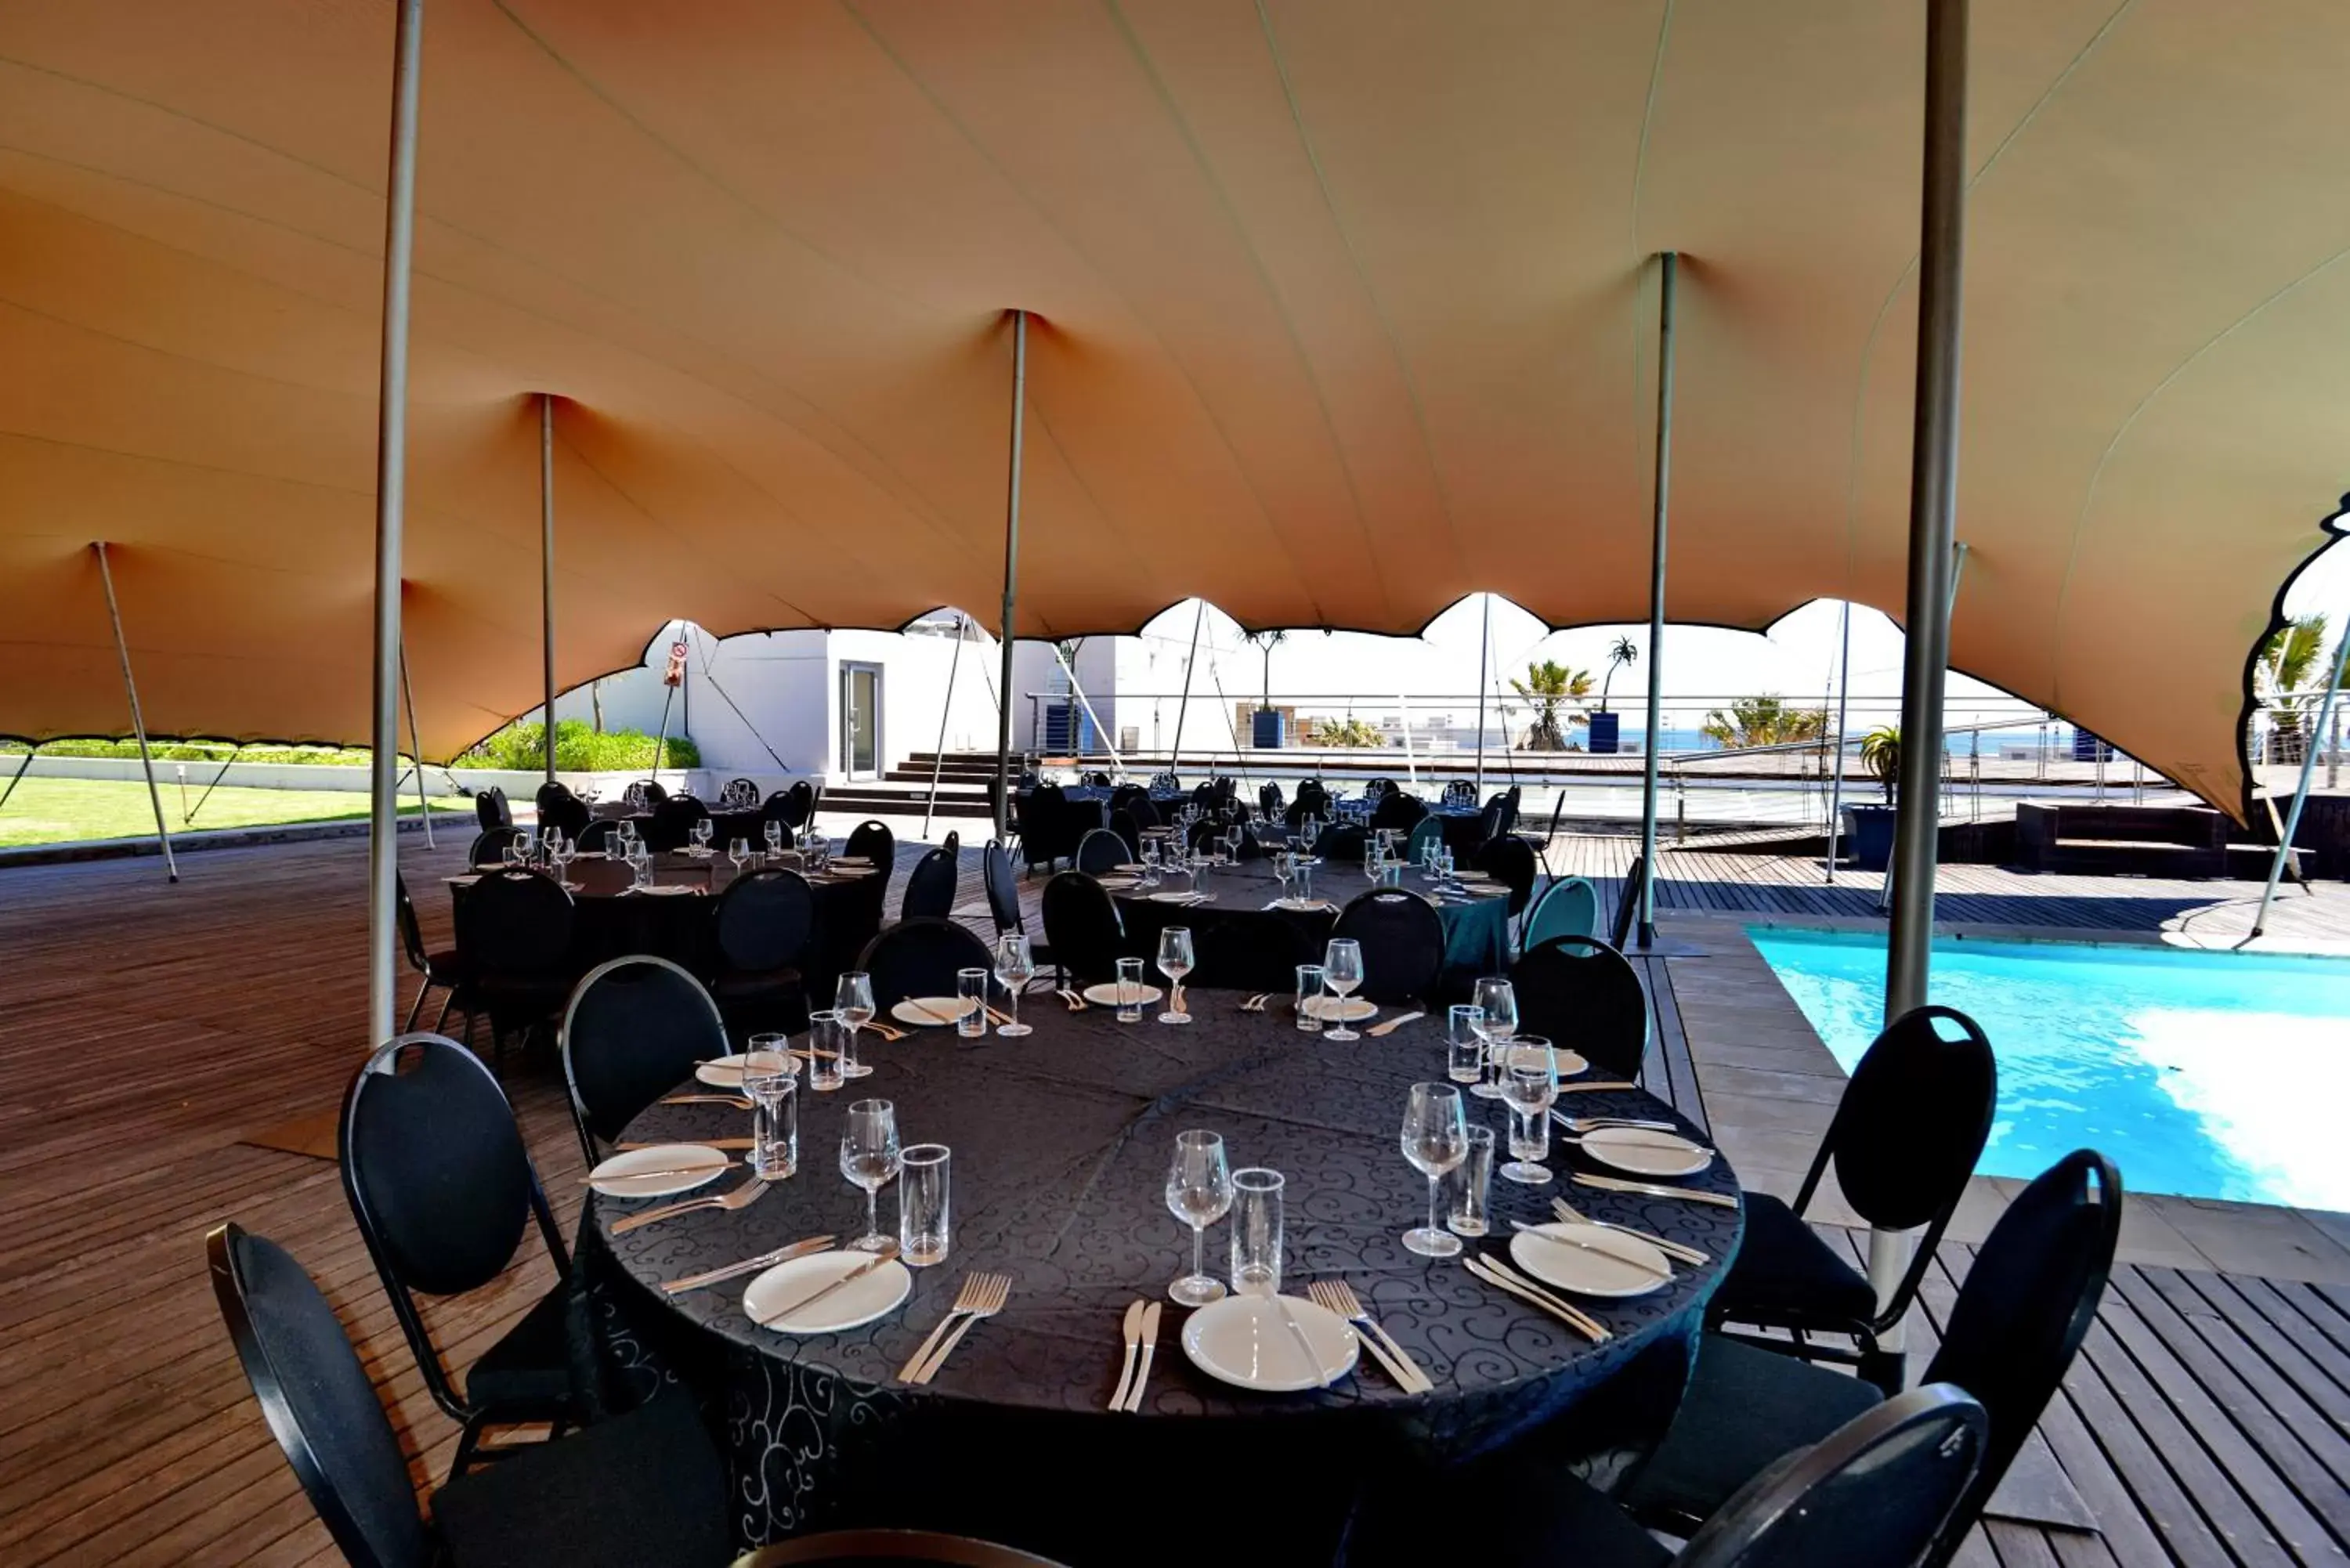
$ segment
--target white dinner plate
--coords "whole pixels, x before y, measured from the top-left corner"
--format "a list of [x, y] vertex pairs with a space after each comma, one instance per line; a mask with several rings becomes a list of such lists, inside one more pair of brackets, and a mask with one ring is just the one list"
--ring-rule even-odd
[[1328, 1022], [1357, 1022], [1375, 1016], [1378, 1010], [1377, 1004], [1363, 997], [1336, 998], [1326, 994], [1307, 999], [1303, 1007], [1309, 1015]]
[[1704, 1148], [1673, 1134], [1641, 1128], [1602, 1127], [1582, 1137], [1581, 1148], [1604, 1164], [1630, 1174], [1646, 1177], [1682, 1177], [1702, 1172], [1711, 1164], [1711, 1155]]
[[854, 868], [870, 868], [872, 865], [870, 857], [864, 856], [844, 856], [832, 857], [830, 863], [835, 866]]
[[744, 1056], [736, 1054], [697, 1064], [694, 1075], [702, 1083], [714, 1086], [740, 1091]]
[[1297, 911], [1325, 910], [1333, 908], [1326, 899], [1300, 898], [1293, 896], [1277, 899], [1267, 907], [1276, 909]]
[[[1081, 993], [1087, 1001], [1101, 1006], [1116, 1008], [1121, 1004], [1118, 983], [1104, 982], [1087, 987]], [[1164, 994], [1160, 988], [1146, 983], [1130, 986], [1127, 1000], [1130, 1004], [1147, 1006], [1154, 1004], [1162, 1000]]]
[[[615, 1198], [648, 1198], [683, 1192], [706, 1184], [729, 1168], [730, 1158], [715, 1148], [694, 1144], [669, 1144], [622, 1152], [602, 1162], [590, 1172], [591, 1184], [597, 1192]], [[661, 1176], [630, 1177], [631, 1170], [679, 1172]]]
[[1643, 1295], [1664, 1287], [1673, 1276], [1666, 1256], [1644, 1240], [1596, 1225], [1556, 1222], [1518, 1231], [1512, 1238], [1509, 1255], [1517, 1266], [1542, 1282], [1575, 1293], [1596, 1297], [1624, 1298]]
[[[1261, 1392], [1298, 1392], [1326, 1386], [1352, 1372], [1359, 1352], [1358, 1338], [1349, 1323], [1306, 1299], [1232, 1295], [1192, 1313], [1184, 1324], [1180, 1338], [1186, 1355], [1199, 1369], [1227, 1384]], [[1284, 1306], [1307, 1344], [1303, 1347], [1282, 1318]]]
[[1112, 868], [1117, 872], [1139, 875], [1149, 868], [1139, 863], [1120, 863]]
[[891, 1005], [890, 1015], [899, 1022], [920, 1027], [937, 1027], [952, 1025], [966, 1013], [981, 1005], [976, 1000], [947, 996], [908, 998]]
[[1151, 893], [1149, 897], [1152, 901], [1187, 904], [1212, 898], [1211, 894], [1205, 893], [1195, 888], [1188, 890], [1168, 890]]
[[828, 863], [825, 872], [818, 874], [837, 879], [847, 880], [861, 879], [874, 874], [874, 868], [868, 866], [845, 865], [837, 860]]
[[836, 1251], [816, 1253], [786, 1262], [757, 1275], [743, 1294], [743, 1313], [759, 1325], [782, 1334], [808, 1334], [838, 1332], [873, 1322], [898, 1307], [910, 1293], [911, 1273], [904, 1264], [894, 1258], [804, 1309], [775, 1316], [779, 1311], [840, 1279], [871, 1260], [869, 1252]]

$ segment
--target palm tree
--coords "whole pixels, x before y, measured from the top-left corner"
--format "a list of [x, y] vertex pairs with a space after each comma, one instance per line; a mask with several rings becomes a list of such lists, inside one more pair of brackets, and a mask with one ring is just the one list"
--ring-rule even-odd
[[[1529, 664], [1526, 680], [1510, 679], [1511, 687], [1522, 697], [1534, 703], [1537, 718], [1529, 732], [1524, 749], [1538, 751], [1565, 751], [1566, 747], [1560, 722], [1561, 706], [1567, 701], [1579, 702], [1589, 695], [1593, 677], [1587, 670], [1576, 670], [1551, 659]], [[1584, 722], [1578, 713], [1574, 722]]]
[[1275, 628], [1245, 633], [1247, 640], [1261, 648], [1263, 663], [1263, 685], [1260, 711], [1270, 711], [1272, 708], [1270, 698], [1270, 659], [1273, 649], [1286, 639], [1286, 631]]
[[1701, 732], [1728, 747], [1750, 747], [1815, 739], [1825, 731], [1828, 717], [1824, 710], [1791, 709], [1777, 694], [1766, 693], [1733, 701], [1728, 712], [1714, 709], [1700, 727]]
[[2327, 617], [2322, 612], [2302, 617], [2275, 631], [2258, 657], [2255, 672], [2256, 690], [2269, 701], [2272, 720], [2272, 742], [2281, 754], [2275, 760], [2298, 761], [2301, 753], [2300, 739], [2303, 710], [2310, 705], [2332, 666], [2323, 656]]
[[1901, 734], [1898, 726], [1887, 725], [1869, 731], [1861, 741], [1858, 756], [1864, 767], [1881, 782], [1887, 805], [1894, 805], [1901, 760]]
[[1607, 697], [1613, 676], [1618, 668], [1637, 662], [1640, 653], [1638, 647], [1627, 636], [1619, 636], [1610, 647], [1598, 706], [1600, 712], [1607, 711]]

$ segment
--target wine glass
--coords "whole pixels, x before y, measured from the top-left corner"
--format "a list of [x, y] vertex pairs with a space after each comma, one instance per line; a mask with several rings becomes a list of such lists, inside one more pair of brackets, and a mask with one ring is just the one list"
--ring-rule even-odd
[[1035, 962], [1030, 940], [1024, 932], [1014, 930], [1001, 934], [993, 954], [995, 976], [1003, 986], [1008, 999], [1007, 1021], [998, 1027], [998, 1034], [1006, 1037], [1022, 1037], [1032, 1033], [1031, 1027], [1018, 1022], [1018, 1006], [1023, 989], [1035, 974]]
[[1273, 868], [1278, 886], [1280, 901], [1286, 902], [1290, 897], [1290, 885], [1295, 870], [1292, 855], [1286, 849], [1274, 852], [1272, 857]]
[[1181, 981], [1195, 966], [1195, 951], [1191, 929], [1170, 925], [1160, 931], [1156, 964], [1170, 981], [1167, 1010], [1159, 1016], [1158, 1022], [1163, 1024], [1189, 1024], [1192, 1020], [1182, 1005]]
[[887, 1249], [893, 1240], [880, 1233], [878, 1223], [878, 1193], [900, 1169], [900, 1147], [892, 1102], [879, 1098], [856, 1101], [847, 1107], [840, 1145], [839, 1164], [845, 1179], [865, 1190], [868, 1200], [867, 1233], [847, 1244], [846, 1250], [872, 1252]]
[[747, 841], [741, 837], [732, 837], [729, 843], [727, 855], [736, 877], [740, 877], [743, 866], [749, 857], [750, 852]]
[[1332, 1041], [1352, 1041], [1360, 1037], [1344, 1025], [1347, 996], [1361, 984], [1363, 978], [1363, 960], [1359, 943], [1356, 939], [1333, 938], [1326, 944], [1324, 964], [1326, 983], [1338, 998], [1338, 1004], [1331, 1010], [1332, 1022], [1337, 1025], [1326, 1033], [1326, 1039]]
[[1426, 1257], [1450, 1257], [1461, 1251], [1461, 1241], [1443, 1229], [1439, 1210], [1442, 1177], [1463, 1162], [1468, 1149], [1467, 1126], [1459, 1091], [1448, 1083], [1422, 1082], [1410, 1086], [1401, 1128], [1401, 1151], [1408, 1161], [1429, 1179], [1428, 1225], [1407, 1232], [1402, 1240], [1407, 1250]]
[[[841, 1021], [847, 1025], [853, 1048], [857, 1033], [875, 1016], [876, 1009], [870, 977], [866, 971], [843, 972], [837, 981], [834, 1006]], [[844, 1075], [852, 1078], [868, 1075], [874, 1071], [870, 1064], [859, 1061], [844, 1064]]]
[[555, 867], [557, 877], [567, 888], [575, 886], [567, 881], [569, 865], [577, 853], [577, 845], [558, 829], [549, 828], [546, 835], [549, 856]]
[[1233, 1191], [1223, 1138], [1217, 1133], [1202, 1129], [1179, 1131], [1165, 1189], [1167, 1204], [1176, 1217], [1192, 1227], [1194, 1242], [1191, 1272], [1169, 1286], [1169, 1298], [1188, 1308], [1207, 1305], [1224, 1297], [1225, 1286], [1205, 1271], [1204, 1229], [1226, 1214], [1232, 1204]]
[[[1479, 1029], [1485, 1044], [1488, 1065], [1496, 1064], [1499, 1054], [1516, 1033], [1518, 1023], [1517, 1002], [1512, 981], [1503, 977], [1484, 977], [1477, 981], [1472, 996], [1472, 1002], [1484, 1011]], [[1503, 1096], [1496, 1072], [1487, 1072], [1471, 1092], [1481, 1098], [1497, 1098]]]
[[690, 836], [697, 856], [707, 856], [710, 852], [710, 846], [714, 836], [714, 824], [709, 817], [697, 817], [691, 826]]
[[769, 818], [763, 826], [764, 837], [770, 854], [780, 853], [782, 846], [783, 825], [778, 821]]
[[1501, 1051], [1500, 1079], [1501, 1094], [1512, 1115], [1508, 1146], [1513, 1160], [1500, 1168], [1502, 1176], [1525, 1186], [1547, 1185], [1554, 1179], [1551, 1171], [1538, 1162], [1547, 1157], [1549, 1112], [1558, 1095], [1555, 1055], [1548, 1042], [1526, 1035]]
[[1301, 817], [1298, 832], [1299, 841], [1310, 857], [1319, 833], [1319, 820], [1315, 815], [1309, 813]]
[[1244, 833], [1239, 820], [1235, 818], [1225, 826], [1223, 836], [1227, 857], [1234, 862], [1238, 861], [1238, 850]]

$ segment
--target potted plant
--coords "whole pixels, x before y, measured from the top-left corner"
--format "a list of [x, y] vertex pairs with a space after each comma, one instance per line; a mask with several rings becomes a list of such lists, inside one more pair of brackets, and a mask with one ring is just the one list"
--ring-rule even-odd
[[1252, 744], [1257, 748], [1280, 748], [1284, 740], [1282, 717], [1270, 701], [1270, 659], [1274, 649], [1285, 639], [1286, 631], [1275, 628], [1247, 633], [1248, 640], [1260, 648], [1263, 662], [1263, 687], [1260, 703], [1252, 719]]
[[1608, 710], [1607, 700], [1613, 676], [1618, 669], [1637, 661], [1639, 649], [1627, 636], [1619, 636], [1610, 647], [1602, 684], [1598, 710], [1589, 716], [1589, 750], [1596, 754], [1612, 754], [1617, 752], [1619, 743], [1619, 718]]
[[1860, 742], [1859, 756], [1864, 769], [1878, 781], [1886, 797], [1883, 805], [1849, 805], [1845, 809], [1855, 863], [1859, 869], [1882, 871], [1889, 865], [1898, 817], [1897, 798], [1902, 751], [1899, 727], [1886, 725], [1868, 732]]

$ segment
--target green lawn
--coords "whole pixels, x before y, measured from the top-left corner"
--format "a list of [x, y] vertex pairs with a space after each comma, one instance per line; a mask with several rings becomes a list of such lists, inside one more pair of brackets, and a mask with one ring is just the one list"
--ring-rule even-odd
[[[154, 819], [144, 782], [27, 776], [0, 811], [0, 847], [86, 840], [153, 836]], [[159, 779], [166, 825], [172, 832], [366, 817], [369, 801], [363, 792], [266, 790], [224, 784], [213, 791], [192, 824], [183, 820], [183, 805], [193, 808], [202, 794], [201, 783], [192, 780], [183, 796], [176, 781], [164, 772]], [[412, 794], [403, 803], [402, 811], [412, 815], [418, 807]], [[453, 800], [437, 803], [450, 809], [461, 808], [464, 802]], [[0, 768], [0, 790], [13, 769]]]

